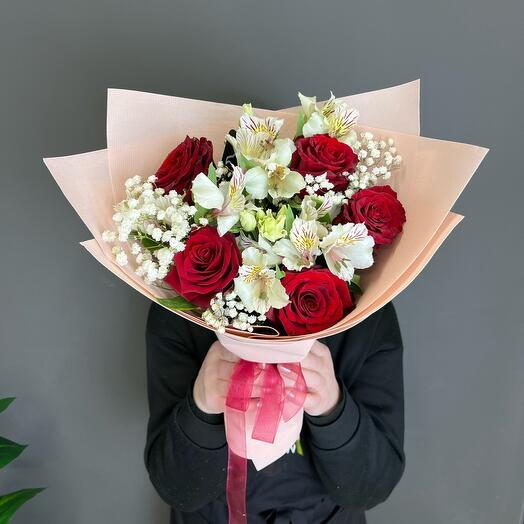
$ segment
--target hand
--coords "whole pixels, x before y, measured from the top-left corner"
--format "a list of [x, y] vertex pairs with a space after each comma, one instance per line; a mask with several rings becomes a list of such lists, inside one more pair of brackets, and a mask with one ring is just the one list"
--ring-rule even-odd
[[211, 346], [203, 362], [193, 387], [193, 399], [197, 407], [205, 413], [214, 414], [223, 413], [230, 379], [234, 367], [239, 358], [229, 351], [216, 340]]
[[310, 352], [301, 363], [302, 370], [308, 391], [304, 405], [304, 409], [307, 414], [314, 416], [326, 415], [333, 410], [340, 401], [341, 397], [340, 387], [336, 378], [331, 354], [327, 346], [317, 341], [316, 340]]

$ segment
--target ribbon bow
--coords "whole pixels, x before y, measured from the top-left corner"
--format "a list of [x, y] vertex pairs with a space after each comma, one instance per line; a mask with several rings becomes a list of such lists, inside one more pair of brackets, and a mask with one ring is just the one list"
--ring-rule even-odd
[[[307, 391], [306, 385], [299, 363], [280, 364], [290, 371], [290, 375], [295, 377], [294, 382], [289, 383], [289, 379], [282, 377], [276, 364], [264, 364], [241, 360], [234, 367], [226, 399], [226, 418], [229, 438], [231, 431], [239, 432], [234, 440], [240, 444], [239, 454], [233, 452], [229, 446], [226, 490], [230, 524], [246, 524], [246, 484], [247, 480], [246, 437], [246, 413], [252, 403], [256, 401], [256, 415], [251, 438], [273, 444], [281, 420], [287, 422], [302, 408]], [[257, 398], [252, 397], [254, 393], [259, 394]]]

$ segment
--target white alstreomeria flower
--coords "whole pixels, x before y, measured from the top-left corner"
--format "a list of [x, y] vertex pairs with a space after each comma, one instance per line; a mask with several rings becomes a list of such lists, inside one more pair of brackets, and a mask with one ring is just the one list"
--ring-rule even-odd
[[245, 207], [245, 196], [242, 194], [245, 186], [245, 175], [239, 167], [235, 165], [231, 181], [222, 183], [219, 188], [203, 173], [198, 174], [194, 180], [192, 186], [192, 192], [194, 201], [205, 209], [213, 210], [213, 214], [217, 219], [217, 229], [221, 237], [226, 233], [236, 224], [239, 219], [240, 213]]
[[352, 127], [356, 124], [359, 116], [359, 111], [354, 108], [350, 108], [347, 104], [336, 99], [332, 92], [329, 100], [319, 109], [316, 104], [316, 97], [307, 97], [299, 93], [298, 95], [301, 102], [305, 120], [302, 132], [304, 137], [310, 137], [316, 134], [327, 134], [344, 142], [353, 139]]
[[323, 238], [320, 244], [320, 247], [325, 258], [327, 265], [331, 272], [343, 280], [349, 282], [353, 278], [355, 269], [364, 269], [370, 267], [373, 263], [373, 253], [374, 239], [368, 235], [368, 231], [364, 223], [355, 224], [349, 223], [332, 226], [330, 233]]
[[288, 138], [282, 139], [278, 138], [278, 134], [282, 126], [284, 121], [280, 119], [269, 117], [263, 119], [257, 117], [252, 114], [251, 106], [245, 105], [244, 108], [246, 112], [240, 117], [240, 126], [236, 132], [236, 136], [226, 135], [226, 140], [231, 143], [237, 155], [241, 154], [250, 164], [263, 165], [273, 162], [284, 166], [288, 166], [295, 148], [293, 141]]
[[290, 198], [294, 195], [302, 190], [306, 185], [303, 177], [300, 173], [291, 170], [284, 165], [271, 162], [264, 167], [257, 166], [250, 169], [246, 172], [246, 189], [255, 199], [264, 199], [268, 194], [275, 198]]
[[253, 246], [244, 250], [242, 254], [243, 265], [239, 269], [239, 276], [234, 279], [235, 286], [234, 288], [248, 312], [255, 311], [260, 314], [265, 314], [271, 307], [279, 309], [285, 306], [289, 303], [289, 299], [282, 284], [276, 276], [276, 272], [268, 267], [268, 256]]
[[313, 220], [304, 220], [300, 218], [296, 218], [293, 223], [288, 239], [281, 239], [276, 242], [273, 247], [273, 252], [283, 257], [283, 264], [290, 270], [298, 271], [304, 268], [308, 268], [314, 265], [316, 258], [320, 253], [319, 246], [319, 232], [318, 223]]

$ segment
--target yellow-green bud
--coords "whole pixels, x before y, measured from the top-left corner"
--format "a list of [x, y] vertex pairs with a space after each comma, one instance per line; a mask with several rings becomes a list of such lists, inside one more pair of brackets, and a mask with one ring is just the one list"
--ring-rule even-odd
[[243, 210], [240, 214], [240, 223], [243, 230], [247, 232], [253, 231], [256, 227], [257, 221], [253, 213], [246, 210]]
[[260, 234], [271, 242], [274, 242], [286, 236], [287, 232], [285, 228], [285, 223], [286, 217], [285, 212], [285, 208], [282, 208], [275, 217], [271, 211], [267, 211], [262, 217], [258, 217], [258, 226]]
[[252, 103], [244, 103], [242, 107], [243, 107], [244, 113], [249, 115], [253, 115]]

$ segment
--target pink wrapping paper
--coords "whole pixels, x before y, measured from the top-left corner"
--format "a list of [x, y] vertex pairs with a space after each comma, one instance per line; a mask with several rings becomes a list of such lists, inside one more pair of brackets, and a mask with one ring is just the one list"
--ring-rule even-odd
[[[243, 359], [264, 363], [297, 362], [303, 359], [316, 339], [334, 334], [356, 325], [395, 297], [420, 273], [447, 236], [462, 218], [449, 211], [487, 152], [486, 148], [419, 137], [419, 81], [382, 90], [346, 97], [347, 102], [355, 105], [361, 112], [359, 130], [369, 130], [383, 137], [393, 137], [403, 160], [401, 169], [394, 172], [391, 182], [406, 210], [407, 220], [404, 230], [393, 245], [379, 250], [374, 267], [361, 272], [364, 293], [353, 311], [334, 326], [313, 335], [275, 337], [267, 334], [251, 334], [228, 328], [226, 334], [217, 336], [226, 347]], [[107, 245], [100, 240], [102, 231], [111, 227], [112, 203], [123, 198], [124, 180], [134, 175], [147, 176], [154, 173], [168, 152], [187, 136], [204, 136], [213, 141], [216, 161], [221, 154], [225, 134], [236, 125], [243, 109], [239, 106], [131, 91], [111, 89], [108, 93], [107, 134], [108, 150], [44, 160], [65, 195], [93, 235], [94, 239], [81, 243], [102, 265], [150, 300], [169, 294], [146, 284], [128, 268], [121, 268], [113, 262]], [[256, 405], [246, 412], [246, 454], [259, 469], [275, 460], [288, 450], [299, 435], [302, 422], [302, 409], [288, 422], [281, 422], [273, 445], [250, 438]], [[296, 107], [278, 111], [254, 110], [260, 116], [278, 116], [286, 119], [281, 136], [294, 136]], [[208, 327], [200, 318], [189, 312], [175, 312], [204, 327]], [[229, 445], [238, 451], [239, 447], [230, 431], [228, 437]]]

